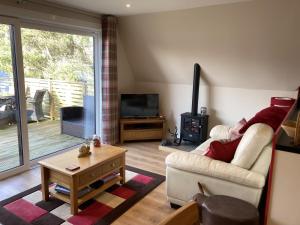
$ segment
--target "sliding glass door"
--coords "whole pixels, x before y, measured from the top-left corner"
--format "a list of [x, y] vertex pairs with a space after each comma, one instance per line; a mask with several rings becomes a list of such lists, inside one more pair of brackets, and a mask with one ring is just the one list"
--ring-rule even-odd
[[99, 73], [99, 64], [94, 62], [99, 60], [99, 49], [100, 45], [98, 33], [88, 33], [46, 26], [30, 24], [21, 28], [19, 20], [0, 17], [0, 180], [5, 177], [30, 168], [31, 164], [36, 162], [42, 157], [79, 145], [92, 137], [100, 127], [95, 127], [99, 119], [99, 109], [96, 114], [96, 108], [100, 108], [99, 98], [100, 86], [99, 78], [95, 79], [95, 73]]
[[20, 102], [18, 84], [18, 63], [17, 54], [19, 54], [16, 43], [17, 35], [17, 28], [13, 25], [0, 23], [0, 172], [1, 172], [22, 166], [24, 162], [22, 147], [22, 138], [20, 114]]
[[94, 40], [93, 36], [57, 32], [30, 28], [21, 28], [26, 98], [26, 108], [28, 127], [29, 145], [30, 159], [34, 159], [83, 143], [86, 139], [91, 138], [95, 131], [94, 83]]

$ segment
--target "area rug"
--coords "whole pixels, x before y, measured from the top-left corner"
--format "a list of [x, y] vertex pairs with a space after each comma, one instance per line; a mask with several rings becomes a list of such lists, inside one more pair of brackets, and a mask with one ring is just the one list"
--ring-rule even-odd
[[42, 194], [40, 190], [40, 185], [0, 202], [0, 225], [72, 225], [105, 225], [110, 224], [165, 180], [165, 177], [154, 173], [127, 166], [126, 169], [126, 181], [124, 185], [119, 185], [117, 184], [108, 189], [94, 198], [79, 206], [79, 213], [74, 216], [70, 214], [70, 205], [52, 197], [48, 202], [42, 201]]

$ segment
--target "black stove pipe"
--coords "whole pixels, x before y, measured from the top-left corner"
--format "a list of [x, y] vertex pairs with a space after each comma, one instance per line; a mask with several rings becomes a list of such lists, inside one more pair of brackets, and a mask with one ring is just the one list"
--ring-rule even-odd
[[201, 68], [200, 65], [197, 63], [195, 63], [194, 66], [194, 75], [193, 86], [192, 103], [191, 115], [193, 116], [197, 116], [198, 112], [198, 103], [199, 93], [200, 75]]

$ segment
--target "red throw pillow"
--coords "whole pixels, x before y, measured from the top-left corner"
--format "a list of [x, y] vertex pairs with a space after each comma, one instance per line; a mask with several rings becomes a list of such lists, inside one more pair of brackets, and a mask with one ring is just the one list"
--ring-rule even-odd
[[262, 110], [259, 112], [252, 118], [241, 128], [239, 132], [243, 134], [250, 126], [256, 123], [264, 123], [272, 127], [274, 131], [275, 132], [282, 122], [285, 117], [287, 113], [287, 111], [280, 107], [272, 106]]
[[242, 138], [243, 137], [238, 138], [238, 139], [224, 143], [223, 143], [220, 141], [214, 141], [210, 143], [209, 149], [205, 156], [207, 156], [213, 159], [223, 161], [228, 163], [231, 162], [234, 157], [235, 152]]

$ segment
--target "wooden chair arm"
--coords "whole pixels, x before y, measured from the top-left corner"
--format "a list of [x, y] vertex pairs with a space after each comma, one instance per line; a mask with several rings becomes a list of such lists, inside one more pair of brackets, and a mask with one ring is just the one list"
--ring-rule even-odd
[[198, 205], [195, 201], [191, 201], [177, 210], [172, 214], [161, 222], [158, 224], [161, 225], [200, 225], [200, 222]]

